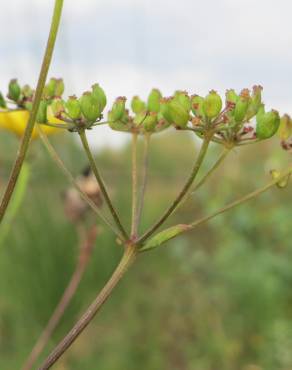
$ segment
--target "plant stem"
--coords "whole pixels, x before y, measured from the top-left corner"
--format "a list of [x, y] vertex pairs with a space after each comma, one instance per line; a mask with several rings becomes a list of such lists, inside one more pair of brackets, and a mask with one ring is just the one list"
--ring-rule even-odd
[[133, 241], [137, 237], [138, 221], [138, 180], [137, 159], [137, 141], [138, 137], [137, 133], [133, 133], [132, 136], [132, 213], [131, 234], [131, 238]]
[[89, 261], [97, 235], [97, 227], [94, 225], [88, 232], [84, 240], [80, 235], [81, 241], [79, 251], [79, 257], [78, 262], [69, 283], [60, 300], [47, 325], [38, 339], [23, 367], [22, 370], [29, 370], [31, 369], [48, 342], [59, 322], [63, 316], [77, 289], [82, 278]]
[[120, 219], [112, 203], [107, 191], [103, 180], [101, 176], [97, 167], [89, 146], [86, 135], [85, 130], [80, 130], [79, 135], [81, 139], [82, 144], [87, 156], [92, 170], [100, 187], [101, 192], [111, 213], [114, 220], [124, 239], [124, 241], [128, 241], [128, 235], [126, 231], [121, 223]]
[[34, 127], [39, 106], [51, 61], [56, 39], [57, 34], [60, 22], [63, 4], [63, 0], [55, 0], [55, 4], [53, 14], [50, 31], [45, 52], [39, 77], [34, 100], [32, 110], [20, 145], [15, 163], [10, 175], [9, 181], [5, 190], [0, 207], [0, 224], [4, 216], [12, 195], [28, 149], [30, 140]]
[[200, 188], [210, 176], [221, 164], [225, 159], [230, 152], [230, 149], [228, 148], [224, 148], [224, 149], [217, 160], [213, 165], [206, 173], [196, 185], [191, 193], [192, 194]]
[[[292, 167], [289, 167], [287, 170], [283, 171], [281, 175], [276, 179], [270, 182], [264, 186], [238, 199], [223, 207], [211, 214], [203, 217], [189, 224], [181, 224], [181, 229], [175, 233], [175, 237], [181, 234], [189, 231], [202, 224], [203, 224], [217, 216], [230, 210], [256, 197], [260, 195], [276, 185], [278, 183], [292, 174]], [[158, 244], [161, 245], [168, 241], [171, 238], [169, 238]], [[171, 227], [175, 229], [175, 226]], [[162, 233], [166, 231], [164, 230]], [[142, 251], [143, 253], [143, 248]]]
[[51, 157], [64, 174], [65, 176], [71, 184], [78, 192], [82, 198], [91, 208], [101, 219], [120, 239], [122, 238], [120, 234], [107, 218], [104, 216], [96, 205], [81, 189], [70, 172], [67, 168], [62, 160], [50, 142], [47, 136], [41, 128], [40, 126], [37, 126], [39, 136], [43, 144]]
[[39, 370], [46, 370], [50, 368], [63, 354], [71, 345], [87, 326], [91, 321], [108, 298], [129, 267], [134, 261], [136, 257], [137, 253], [137, 249], [135, 245], [128, 245], [125, 250], [125, 252], [120, 262], [111, 277], [98, 295], [94, 301], [89, 307], [84, 314], [71, 330], [65, 337], [57, 346], [45, 361]]
[[167, 219], [178, 206], [185, 196], [190, 188], [193, 182], [196, 177], [204, 159], [207, 152], [210, 141], [210, 137], [204, 138], [199, 154], [193, 168], [192, 172], [187, 181], [178, 195], [171, 205], [157, 222], [138, 240], [137, 244], [142, 243], [152, 235]]
[[190, 224], [189, 223], [190, 229], [192, 229], [201, 224], [204, 223], [217, 216], [248, 201], [256, 197], [270, 189], [270, 188], [274, 186], [280, 181], [288, 176], [292, 173], [292, 167], [291, 167], [286, 170], [287, 171], [282, 172], [281, 176], [275, 180], [274, 180], [270, 182], [264, 186], [242, 197], [227, 205], [216, 211], [210, 215], [202, 218]]
[[143, 163], [143, 167], [142, 182], [140, 196], [138, 207], [137, 216], [137, 224], [139, 228], [139, 225], [141, 220], [142, 212], [144, 204], [144, 200], [147, 183], [148, 176], [149, 156], [149, 146], [150, 142], [151, 134], [145, 134], [144, 137], [144, 144]]
[[5, 240], [11, 229], [14, 220], [23, 202], [25, 196], [29, 181], [30, 175], [30, 166], [26, 160], [23, 164], [15, 190], [11, 199], [9, 208], [7, 209], [6, 216], [0, 226], [0, 247], [3, 245]]

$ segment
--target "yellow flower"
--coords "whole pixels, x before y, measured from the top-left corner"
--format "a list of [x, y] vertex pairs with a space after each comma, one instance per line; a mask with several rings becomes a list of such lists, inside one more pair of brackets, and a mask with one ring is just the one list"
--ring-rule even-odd
[[[29, 111], [23, 110], [18, 110], [16, 111], [0, 111], [0, 129], [2, 128], [10, 131], [14, 133], [19, 137], [23, 136], [29, 117]], [[41, 125], [43, 130], [46, 134], [51, 134], [60, 132], [64, 130], [58, 128], [50, 127], [45, 125]], [[52, 115], [48, 113], [49, 122], [54, 123], [64, 123], [57, 119]], [[39, 136], [36, 128], [35, 127], [32, 134], [32, 138], [35, 139]]]

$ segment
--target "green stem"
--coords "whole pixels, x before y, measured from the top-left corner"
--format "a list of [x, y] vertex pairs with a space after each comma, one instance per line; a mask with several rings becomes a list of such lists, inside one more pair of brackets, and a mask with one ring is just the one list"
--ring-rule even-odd
[[121, 240], [121, 235], [111, 223], [101, 212], [94, 202], [83, 192], [69, 170], [67, 168], [54, 148], [50, 142], [47, 136], [41, 128], [40, 126], [37, 127], [40, 138], [48, 153], [52, 159], [57, 165], [71, 184], [78, 192], [82, 198], [91, 208], [101, 219]]
[[150, 142], [151, 134], [145, 134], [144, 137], [144, 147], [143, 162], [143, 166], [142, 183], [141, 188], [140, 197], [138, 205], [137, 218], [137, 222], [138, 228], [140, 223], [144, 204], [145, 193], [146, 189], [148, 176], [149, 156], [149, 146]]
[[[168, 229], [176, 232], [168, 238], [163, 239], [159, 244], [159, 246], [163, 244], [172, 238], [176, 237], [181, 234], [191, 230], [198, 226], [207, 222], [215, 217], [232, 209], [260, 195], [276, 185], [278, 183], [292, 174], [292, 166], [285, 171], [283, 171], [281, 175], [276, 179], [270, 182], [264, 186], [236, 200], [207, 216], [205, 216], [189, 224], [182, 224], [171, 227]], [[164, 230], [160, 233], [163, 235], [168, 230]], [[153, 237], [158, 239], [159, 233]], [[140, 250], [143, 252], [143, 248]]]
[[130, 245], [132, 246], [127, 246], [124, 254], [119, 264], [109, 280], [93, 302], [86, 311], [80, 319], [71, 330], [65, 337], [57, 346], [53, 351], [48, 357], [43, 364], [38, 370], [46, 370], [52, 367], [56, 362], [73, 343], [93, 319], [102, 306], [107, 300], [118, 283], [119, 282], [135, 259], [138, 251], [135, 245]]
[[179, 205], [183, 199], [186, 195], [196, 177], [205, 157], [210, 143], [210, 137], [204, 139], [198, 156], [190, 176], [180, 192], [176, 198], [171, 205], [157, 222], [138, 240], [137, 244], [143, 243], [161, 226]]
[[27, 152], [35, 123], [38, 110], [43, 91], [52, 57], [62, 12], [63, 0], [55, 0], [55, 5], [51, 25], [50, 31], [41, 69], [36, 90], [35, 96], [31, 113], [20, 145], [15, 163], [11, 173], [10, 178], [3, 196], [0, 207], [0, 223], [1, 223], [13, 193], [18, 178]]
[[285, 171], [283, 171], [281, 175], [277, 179], [270, 182], [264, 186], [242, 197], [227, 205], [208, 216], [202, 218], [193, 222], [193, 223], [189, 224], [190, 229], [192, 229], [203, 223], [204, 223], [215, 217], [248, 201], [256, 197], [265, 192], [275, 185], [288, 176], [292, 173], [292, 166]]
[[30, 167], [28, 163], [24, 162], [20, 173], [18, 182], [10, 202], [10, 206], [6, 212], [6, 216], [0, 226], [0, 246], [3, 244], [10, 230], [14, 220], [23, 202], [26, 192], [30, 175]]
[[137, 143], [138, 135], [134, 132], [132, 135], [132, 214], [131, 233], [131, 237], [133, 241], [137, 236], [138, 222], [138, 181], [137, 160]]
[[225, 159], [229, 153], [230, 151], [230, 149], [228, 148], [224, 148], [224, 149], [217, 160], [213, 165], [206, 173], [201, 179], [195, 186], [191, 194], [192, 194], [200, 188], [206, 181], [210, 176], [221, 164]]
[[112, 203], [107, 191], [103, 180], [96, 165], [95, 161], [92, 155], [87, 139], [85, 132], [85, 130], [80, 130], [79, 135], [81, 139], [82, 144], [87, 156], [92, 170], [100, 187], [101, 192], [109, 209], [116, 224], [118, 228], [121, 232], [125, 242], [126, 241], [128, 240], [128, 235], [123, 226], [121, 223], [120, 219]]

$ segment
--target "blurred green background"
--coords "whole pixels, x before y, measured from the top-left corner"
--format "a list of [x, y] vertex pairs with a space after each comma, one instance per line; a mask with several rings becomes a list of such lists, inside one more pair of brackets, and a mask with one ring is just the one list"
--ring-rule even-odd
[[[168, 243], [167, 247], [143, 255], [129, 272], [94, 321], [54, 368], [61, 370], [156, 370], [160, 369], [175, 370], [193, 369], [198, 370], [292, 370], [292, 263], [291, 186], [283, 190], [275, 188], [262, 196]], [[70, 224], [64, 215], [61, 194], [68, 186], [67, 181], [49, 157], [39, 141], [34, 141], [28, 157], [32, 172], [26, 197], [5, 241], [0, 247], [0, 370], [19, 369], [48, 320], [74, 270], [77, 253], [77, 235], [74, 225]], [[268, 181], [268, 169], [285, 166], [290, 157], [274, 143], [263, 143], [235, 150], [211, 179], [169, 220], [169, 224], [190, 221], [208, 213]], [[149, 182], [142, 226], [143, 230], [158, 217], [179, 190], [191, 168], [197, 148], [192, 136], [173, 131], [153, 138], [151, 148]], [[80, 314], [89, 304], [108, 278], [123, 252], [112, 234], [102, 227], [102, 232], [97, 241], [91, 261], [71, 305], [42, 357], [46, 355], [73, 325]], [[118, 150], [105, 149], [96, 156], [102, 172], [121, 215], [129, 226], [131, 193], [130, 156], [130, 145]], [[69, 133], [52, 138], [53, 143], [75, 176], [88, 164], [78, 144]], [[2, 191], [17, 151], [18, 140], [8, 133], [0, 132], [0, 188]], [[213, 146], [204, 167], [208, 168], [220, 153], [221, 148]]]

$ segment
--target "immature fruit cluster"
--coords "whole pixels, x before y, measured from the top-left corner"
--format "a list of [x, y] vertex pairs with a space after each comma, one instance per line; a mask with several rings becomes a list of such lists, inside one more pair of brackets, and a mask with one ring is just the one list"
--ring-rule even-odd
[[[292, 121], [289, 116], [285, 115], [281, 119], [277, 111], [273, 110], [266, 112], [262, 100], [262, 86], [254, 86], [252, 90], [243, 89], [239, 94], [232, 89], [225, 91], [225, 106], [221, 97], [215, 90], [211, 90], [205, 97], [197, 95], [189, 95], [187, 91], [177, 90], [171, 97], [164, 97], [158, 89], [152, 89], [145, 102], [137, 96], [133, 97], [130, 104], [131, 111], [126, 107], [127, 99], [122, 96], [115, 100], [108, 114], [107, 124], [114, 130], [143, 134], [159, 132], [171, 126], [177, 129], [194, 131], [199, 137], [203, 137], [207, 132], [211, 140], [229, 147], [236, 145], [247, 144], [254, 140], [262, 140], [271, 138], [278, 130], [282, 145], [286, 149], [292, 148]], [[51, 78], [45, 87], [37, 116], [37, 122], [50, 124], [47, 117], [51, 115], [67, 124], [62, 126], [70, 131], [77, 131], [81, 129], [90, 129], [101, 121], [107, 100], [104, 90], [97, 84], [93, 85], [91, 91], [85, 92], [79, 99], [74, 95], [65, 100], [62, 97], [64, 90], [64, 84], [62, 79]], [[8, 103], [0, 92], [0, 110], [7, 111], [11, 100], [19, 109], [32, 110], [34, 91], [27, 85], [21, 87], [16, 79], [12, 79], [9, 84], [7, 96], [9, 100]], [[256, 126], [250, 121], [255, 118]]]
[[108, 119], [110, 127], [115, 130], [128, 132], [145, 133], [151, 133], [163, 130], [171, 124], [163, 117], [162, 110], [162, 93], [157, 89], [153, 89], [149, 95], [146, 103], [137, 96], [134, 96], [131, 101], [131, 109], [133, 114], [132, 115], [126, 107], [126, 97], [118, 97], [115, 101], [111, 109], [108, 113]]

